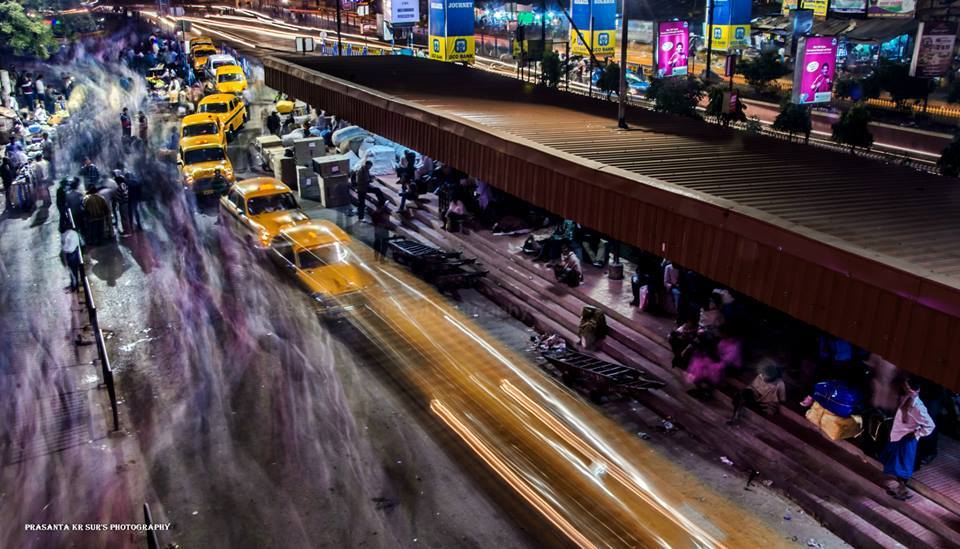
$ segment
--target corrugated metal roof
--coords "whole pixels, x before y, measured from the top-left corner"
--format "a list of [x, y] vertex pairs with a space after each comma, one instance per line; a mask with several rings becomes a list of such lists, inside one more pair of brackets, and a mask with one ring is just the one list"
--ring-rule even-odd
[[307, 71], [279, 60], [265, 60], [268, 82], [385, 136], [453, 164], [527, 200], [684, 264], [788, 313], [886, 356], [892, 361], [955, 388], [960, 386], [960, 254], [960, 185], [958, 181], [816, 148], [755, 136], [666, 115], [630, 109], [631, 132], [616, 130], [613, 104], [557, 93], [545, 93], [518, 81], [467, 68], [413, 59], [379, 58], [291, 60], [319, 71]]

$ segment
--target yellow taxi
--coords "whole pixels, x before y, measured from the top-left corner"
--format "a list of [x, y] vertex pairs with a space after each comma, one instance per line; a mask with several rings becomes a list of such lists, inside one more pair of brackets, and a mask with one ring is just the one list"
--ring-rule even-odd
[[232, 164], [227, 156], [226, 147], [218, 142], [198, 142], [196, 143], [182, 143], [178, 152], [178, 164], [185, 189], [200, 195], [223, 194], [235, 180]]
[[181, 121], [180, 128], [180, 141], [181, 147], [204, 144], [215, 143], [225, 147], [227, 146], [227, 140], [218, 116], [210, 113], [198, 113], [185, 116]]
[[350, 237], [336, 225], [328, 221], [311, 220], [310, 222], [282, 227], [270, 247], [271, 257], [293, 274], [297, 281], [314, 299], [323, 315], [336, 315], [353, 308], [362, 296], [362, 292], [375, 284], [375, 279], [368, 270], [362, 267], [349, 249]]
[[218, 52], [217, 48], [211, 44], [201, 44], [191, 49], [191, 54], [193, 58], [193, 66], [195, 71], [201, 71], [205, 65], [208, 57], [217, 54]]
[[215, 75], [215, 89], [222, 94], [239, 94], [246, 90], [248, 85], [245, 75], [242, 68], [236, 65], [225, 65], [217, 68]]
[[259, 177], [240, 181], [234, 184], [225, 196], [220, 198], [219, 221], [252, 247], [267, 248], [282, 228], [288, 225], [308, 222], [309, 218], [301, 209], [291, 189], [276, 179], [267, 177]]
[[245, 123], [248, 116], [246, 107], [243, 100], [232, 94], [216, 93], [207, 96], [201, 99], [197, 109], [198, 113], [204, 113], [216, 115], [219, 119], [224, 132], [229, 137], [239, 130]]
[[213, 46], [214, 44], [213, 39], [209, 37], [205, 36], [198, 36], [198, 37], [191, 39], [189, 45], [191, 53], [196, 48], [202, 45]]

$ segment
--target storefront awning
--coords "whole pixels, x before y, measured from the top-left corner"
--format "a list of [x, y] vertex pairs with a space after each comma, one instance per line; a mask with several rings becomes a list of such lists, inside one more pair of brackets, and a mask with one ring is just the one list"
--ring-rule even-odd
[[915, 19], [867, 19], [865, 20], [856, 20], [854, 28], [846, 33], [846, 37], [852, 41], [858, 42], [881, 43], [885, 42], [905, 34], [915, 34], [918, 24]]

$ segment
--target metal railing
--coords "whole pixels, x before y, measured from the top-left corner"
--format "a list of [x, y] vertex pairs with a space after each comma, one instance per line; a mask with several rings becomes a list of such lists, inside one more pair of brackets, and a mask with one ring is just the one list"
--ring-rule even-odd
[[[155, 530], [147, 529], [147, 543], [148, 549], [160, 549], [158, 537]], [[148, 527], [154, 524], [149, 504], [145, 502], [143, 506], [144, 517], [145, 523]]]
[[[79, 264], [79, 276], [84, 296], [84, 301], [95, 343], [98, 357], [101, 367], [101, 382], [107, 389], [112, 412], [113, 431], [120, 431], [117, 399], [114, 376], [105, 344], [102, 331], [99, 324], [98, 312], [86, 271], [82, 248], [78, 246]], [[73, 215], [72, 211], [68, 211], [69, 220], [71, 228], [79, 233]]]

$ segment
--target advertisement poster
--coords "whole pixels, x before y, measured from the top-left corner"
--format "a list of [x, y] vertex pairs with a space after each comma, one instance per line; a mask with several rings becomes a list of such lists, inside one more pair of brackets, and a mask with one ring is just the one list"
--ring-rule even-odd
[[[615, 38], [617, 18], [617, 0], [571, 0], [571, 17], [574, 24], [587, 42], [592, 45], [594, 55], [598, 58], [613, 55], [615, 51]], [[570, 44], [571, 54], [578, 55], [590, 55], [588, 50], [575, 29], [571, 26], [570, 33]], [[593, 36], [590, 35], [591, 19], [593, 24]]]
[[475, 56], [474, 17], [474, 5], [473, 0], [431, 0], [429, 16], [429, 32], [430, 58], [441, 61], [473, 63]]
[[959, 24], [955, 22], [938, 21], [920, 22], [910, 68], [910, 75], [925, 78], [932, 78], [946, 75], [950, 68]]
[[868, 0], [868, 16], [897, 16], [912, 17], [916, 7], [916, 0]]
[[[828, 5], [829, 4], [828, 0], [802, 0], [802, 9], [807, 10], [812, 10], [815, 16], [826, 17]], [[800, 0], [783, 0], [782, 13], [784, 15], [789, 15], [791, 10], [799, 9]]]
[[658, 26], [657, 45], [657, 68], [658, 76], [665, 77], [686, 75], [688, 70], [689, 34], [689, 23], [685, 21], [672, 21], [668, 22], [660, 22]]
[[792, 102], [799, 104], [811, 104], [829, 102], [832, 96], [832, 87], [836, 62], [838, 41], [836, 37], [801, 37], [799, 44], [793, 84]]
[[383, 0], [383, 17], [385, 21], [397, 26], [410, 25], [418, 23], [420, 19], [420, 9], [419, 0]]
[[709, 4], [712, 10], [711, 33], [712, 39], [711, 48], [715, 51], [726, 51], [732, 48], [742, 48], [750, 46], [750, 24], [752, 16], [752, 0], [712, 0]]
[[867, 0], [833, 0], [830, 2], [829, 11], [837, 13], [860, 14], [866, 13], [867, 5]]

